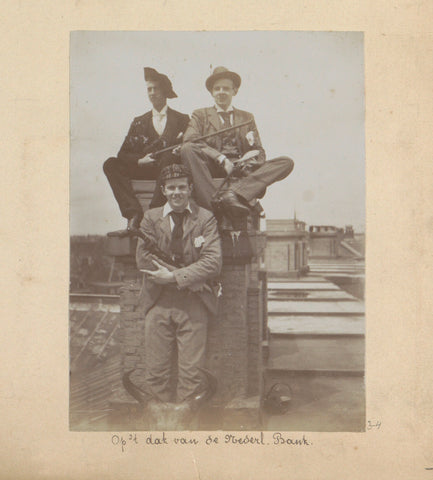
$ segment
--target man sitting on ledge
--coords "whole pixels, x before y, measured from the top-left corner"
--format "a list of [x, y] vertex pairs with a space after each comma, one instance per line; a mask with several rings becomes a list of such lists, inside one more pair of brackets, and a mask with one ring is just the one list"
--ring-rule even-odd
[[[145, 67], [144, 76], [146, 82], [148, 97], [153, 107], [152, 110], [134, 119], [117, 156], [108, 159], [104, 164], [103, 168], [118, 203], [122, 216], [128, 219], [127, 229], [109, 233], [110, 236], [118, 236], [127, 235], [129, 230], [137, 229], [143, 216], [143, 211], [132, 189], [131, 179], [156, 180], [162, 168], [172, 163], [179, 163], [178, 157], [169, 152], [163, 154], [155, 161], [151, 153], [181, 142], [183, 133], [187, 127], [189, 116], [171, 109], [167, 105], [167, 98], [173, 98], [177, 97], [167, 76], [158, 72], [152, 68]], [[157, 184], [150, 207], [162, 206], [166, 202], [159, 184]]]
[[[217, 67], [206, 81], [206, 87], [215, 101], [215, 106], [195, 110], [184, 136], [184, 144], [181, 149], [181, 161], [192, 173], [194, 185], [194, 195], [197, 203], [205, 208], [210, 209], [214, 206], [213, 198], [217, 190], [212, 181], [212, 177], [223, 177], [232, 173], [234, 168], [234, 161], [239, 160], [248, 152], [255, 153], [254, 158], [249, 160], [250, 172], [222, 194], [218, 204], [226, 211], [235, 216], [243, 216], [249, 214], [249, 203], [257, 198], [262, 198], [266, 191], [267, 186], [288, 176], [293, 168], [294, 162], [285, 155], [265, 162], [265, 155], [255, 123], [253, 114], [232, 107], [232, 97], [236, 95], [241, 83], [241, 76], [223, 67]], [[249, 119], [251, 124], [221, 135], [212, 137], [200, 142], [194, 143], [187, 141], [248, 121]]]

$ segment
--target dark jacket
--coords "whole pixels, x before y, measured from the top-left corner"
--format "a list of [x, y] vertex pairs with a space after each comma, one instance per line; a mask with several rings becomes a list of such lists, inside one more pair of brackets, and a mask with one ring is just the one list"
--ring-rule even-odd
[[186, 130], [189, 120], [189, 116], [169, 108], [167, 110], [167, 121], [165, 129], [161, 136], [154, 130], [152, 119], [152, 110], [141, 116], [134, 118], [127, 135], [118, 153], [118, 158], [128, 162], [136, 163], [138, 159], [142, 158], [147, 154], [166, 147], [182, 142], [182, 138], [181, 134]]

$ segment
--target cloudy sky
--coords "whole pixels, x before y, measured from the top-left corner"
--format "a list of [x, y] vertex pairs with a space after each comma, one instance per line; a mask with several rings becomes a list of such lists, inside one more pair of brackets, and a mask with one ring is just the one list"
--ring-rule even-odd
[[194, 109], [213, 105], [212, 98], [203, 85], [212, 68], [222, 65], [242, 75], [242, 86], [233, 101], [234, 106], [253, 113], [268, 159], [281, 155], [289, 155], [295, 162], [295, 169], [287, 179], [271, 186], [262, 202], [268, 218], [286, 218], [296, 216], [308, 224], [353, 225], [357, 231], [364, 231], [365, 216], [364, 81], [363, 36], [357, 32], [104, 32], [80, 31], [71, 33], [70, 64], [71, 149], [70, 168], [70, 204], [71, 234], [104, 234], [125, 225], [102, 169], [103, 161], [117, 154], [133, 118], [149, 110], [151, 106], [146, 95], [143, 73], [143, 66], [150, 66], [168, 75], [179, 98], [168, 101], [172, 108], [190, 114]]

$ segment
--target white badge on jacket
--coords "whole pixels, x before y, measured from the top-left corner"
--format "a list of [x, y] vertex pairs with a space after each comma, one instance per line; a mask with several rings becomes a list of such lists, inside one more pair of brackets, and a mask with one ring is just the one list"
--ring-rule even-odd
[[195, 238], [194, 239], [194, 247], [196, 248], [200, 248], [205, 242], [205, 240], [203, 236], [199, 236]]

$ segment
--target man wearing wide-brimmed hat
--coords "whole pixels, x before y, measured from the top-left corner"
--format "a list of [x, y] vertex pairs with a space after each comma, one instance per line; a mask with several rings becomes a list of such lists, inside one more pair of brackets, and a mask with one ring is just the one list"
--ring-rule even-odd
[[[205, 84], [215, 102], [214, 106], [195, 110], [184, 136], [184, 144], [181, 150], [181, 160], [192, 172], [194, 183], [194, 195], [197, 203], [210, 210], [215, 206], [213, 199], [216, 189], [211, 177], [222, 177], [232, 173], [235, 163], [241, 159], [248, 157], [249, 170], [243, 176], [218, 198], [219, 206], [234, 215], [240, 217], [248, 214], [251, 203], [265, 194], [267, 186], [288, 176], [293, 169], [294, 163], [289, 157], [283, 156], [267, 161], [252, 114], [233, 107], [232, 98], [236, 95], [241, 84], [241, 77], [236, 73], [221, 66], [215, 68]], [[202, 136], [243, 123], [250, 120], [250, 124], [220, 135], [196, 143], [190, 142]]]
[[[149, 67], [144, 67], [144, 75], [148, 97], [153, 107], [152, 110], [134, 119], [126, 137], [116, 157], [109, 158], [104, 164], [103, 168], [120, 208], [121, 213], [128, 221], [126, 230], [112, 232], [108, 235], [123, 235], [138, 227], [143, 216], [142, 208], [132, 190], [131, 179], [139, 179], [154, 180], [158, 179], [160, 170], [165, 166], [180, 160], [170, 152], [166, 152], [156, 160], [151, 156], [153, 152], [180, 142], [189, 120], [189, 116], [167, 107], [167, 99], [177, 97], [167, 76]], [[166, 203], [160, 187], [157, 183], [150, 207], [156, 207]]]

